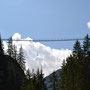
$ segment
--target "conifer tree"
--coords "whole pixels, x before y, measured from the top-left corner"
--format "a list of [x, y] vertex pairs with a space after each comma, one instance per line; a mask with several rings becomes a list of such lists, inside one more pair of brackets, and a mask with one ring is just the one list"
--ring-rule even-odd
[[17, 52], [17, 48], [14, 44], [13, 46], [13, 53], [12, 57], [16, 60], [17, 60], [17, 56], [18, 56]]
[[13, 59], [17, 60], [17, 55], [18, 57], [17, 50], [17, 46], [16, 48], [15, 43], [13, 46], [13, 41], [11, 36], [8, 41], [8, 47], [7, 51], [8, 55], [12, 57]]
[[44, 74], [43, 75], [43, 70], [41, 68], [40, 74], [41, 86], [41, 90], [47, 90], [45, 83]]
[[9, 56], [13, 57], [13, 44], [12, 37], [10, 37], [8, 43], [8, 48], [7, 52]]
[[[27, 83], [26, 87], [27, 89], [25, 90], [35, 90], [35, 87], [37, 86], [34, 86], [33, 79], [34, 72], [33, 75], [28, 68], [28, 70], [26, 72]], [[36, 83], [36, 82], [35, 81], [35, 83]]]
[[45, 80], [44, 79], [44, 75], [41, 68], [41, 72], [38, 68], [37, 70], [36, 76], [37, 78], [37, 90], [46, 90], [46, 86], [44, 82]]
[[35, 72], [34, 71], [33, 69], [32, 76], [32, 83], [34, 87], [33, 88], [34, 90], [38, 90], [37, 87], [37, 77]]
[[3, 46], [1, 36], [0, 34], [0, 53], [3, 54], [4, 54]]
[[77, 58], [82, 58], [83, 52], [81, 48], [80, 42], [77, 40], [74, 45], [73, 52], [73, 56]]
[[29, 68], [26, 72], [26, 78], [30, 81], [32, 74], [31, 75]]
[[90, 43], [88, 34], [85, 38], [83, 45], [83, 50], [81, 47], [80, 42], [76, 41], [75, 45], [74, 43], [73, 55], [72, 55], [66, 59], [66, 63], [64, 63], [62, 69], [61, 68], [60, 81], [60, 85], [62, 90], [89, 90], [90, 88], [90, 65], [89, 60], [90, 62], [89, 56], [90, 52], [89, 54], [90, 47], [89, 49], [90, 45], [89, 47]]
[[18, 62], [20, 66], [24, 71], [25, 69], [25, 59], [23, 50], [22, 45], [19, 50], [18, 59], [17, 57], [18, 61]]
[[55, 72], [55, 70], [49, 78], [49, 84], [50, 84], [48, 88], [53, 90], [57, 90], [58, 83], [57, 85], [58, 81], [58, 79], [56, 73]]
[[65, 79], [64, 75], [66, 71], [65, 70], [66, 63], [64, 59], [63, 61], [60, 74], [59, 73], [60, 79], [58, 82], [58, 90], [61, 89], [65, 90], [64, 89], [65, 83], [65, 81], [64, 77]]
[[90, 40], [89, 35], [86, 35], [85, 39], [83, 43], [83, 48], [85, 59], [84, 68], [83, 72], [84, 71], [85, 85], [87, 89], [90, 88]]
[[85, 56], [88, 57], [90, 56], [90, 39], [88, 35], [87, 34], [83, 43], [83, 48]]

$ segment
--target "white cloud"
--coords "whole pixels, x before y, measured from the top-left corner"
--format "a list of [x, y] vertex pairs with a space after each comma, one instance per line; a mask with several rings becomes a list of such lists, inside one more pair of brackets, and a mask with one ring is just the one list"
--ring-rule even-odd
[[[14, 42], [18, 48], [22, 45], [22, 47], [23, 47], [26, 60], [26, 67], [30, 69], [30, 70], [34, 69], [36, 70], [38, 68], [42, 68], [45, 75], [45, 76], [50, 74], [51, 73], [55, 70], [59, 69], [62, 63], [63, 59], [65, 59], [70, 55], [72, 51], [67, 49], [66, 50], [62, 49], [61, 50], [57, 49], [52, 49], [49, 47], [42, 44], [38, 42], [28, 42], [20, 41], [22, 42], [15, 41]], [[21, 35], [19, 33], [15, 33], [13, 36], [13, 39], [21, 39]], [[28, 37], [29, 38], [24, 39], [27, 40], [32, 40], [32, 39]], [[4, 43], [6, 48], [7, 48], [6, 45], [6, 43]]]
[[16, 40], [17, 40], [21, 39], [21, 35], [19, 33], [15, 33], [12, 38]]
[[90, 20], [87, 24], [88, 28], [89, 30], [90, 28]]

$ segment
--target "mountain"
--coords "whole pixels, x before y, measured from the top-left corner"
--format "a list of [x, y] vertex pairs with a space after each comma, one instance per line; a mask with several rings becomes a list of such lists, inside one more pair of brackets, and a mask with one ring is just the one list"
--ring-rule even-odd
[[[53, 74], [52, 72], [51, 74], [45, 77], [45, 82], [47, 89], [48, 90], [53, 90], [47, 87], [51, 86], [50, 85], [49, 80], [50, 76], [51, 78]], [[60, 78], [60, 71], [62, 70], [58, 69], [59, 70], [55, 71], [55, 75], [56, 75], [59, 81]]]
[[25, 77], [24, 71], [19, 67], [21, 66], [17, 63], [18, 62], [9, 56], [8, 55], [4, 55], [0, 53], [0, 90], [20, 90], [20, 86], [22, 82]]

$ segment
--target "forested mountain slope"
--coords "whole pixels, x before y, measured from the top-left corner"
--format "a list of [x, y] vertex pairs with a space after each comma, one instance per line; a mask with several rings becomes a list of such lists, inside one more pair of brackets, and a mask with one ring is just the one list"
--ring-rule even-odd
[[17, 60], [15, 60], [9, 56], [7, 55], [0, 54], [0, 90], [20, 90], [20, 86], [22, 82], [25, 77], [24, 71], [21, 69], [19, 65], [16, 61]]

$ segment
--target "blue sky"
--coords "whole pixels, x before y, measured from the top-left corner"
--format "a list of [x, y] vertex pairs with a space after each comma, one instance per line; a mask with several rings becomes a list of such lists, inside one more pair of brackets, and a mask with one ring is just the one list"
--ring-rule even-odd
[[[90, 29], [88, 29], [87, 24], [90, 20], [90, 11], [89, 13], [90, 5], [90, 0], [0, 0], [0, 33], [1, 33], [3, 38], [8, 38], [11, 36], [16, 32], [21, 34], [23, 39], [24, 38], [29, 37], [33, 39], [53, 39], [72, 38], [83, 37], [87, 34], [89, 34], [90, 36]], [[42, 44], [44, 44], [49, 46], [53, 48], [59, 48], [57, 49], [64, 48], [72, 49], [72, 47], [74, 42], [58, 42], [46, 43], [46, 42]]]

